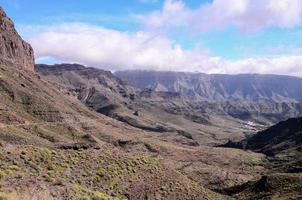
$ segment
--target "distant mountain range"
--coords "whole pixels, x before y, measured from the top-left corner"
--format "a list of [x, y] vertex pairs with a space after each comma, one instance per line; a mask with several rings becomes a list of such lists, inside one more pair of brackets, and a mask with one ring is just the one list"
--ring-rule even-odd
[[[224, 93], [224, 96], [233, 96], [229, 98], [222, 98], [221, 93], [217, 100], [214, 94], [209, 99], [198, 94], [193, 95], [194, 81], [199, 84], [204, 83], [201, 87], [208, 88], [204, 94], [211, 94], [212, 89], [211, 81], [206, 85], [204, 79], [208, 79], [212, 75], [169, 72], [132, 72], [128, 71], [129, 74], [144, 73], [143, 77], [138, 75], [132, 79], [126, 80], [121, 80], [118, 76], [123, 72], [118, 72], [114, 74], [110, 72], [90, 67], [86, 67], [76, 64], [61, 64], [59, 65], [36, 65], [35, 70], [46, 79], [61, 88], [62, 91], [81, 100], [84, 104], [98, 112], [106, 115], [135, 127], [150, 131], [169, 134], [176, 134], [175, 139], [184, 143], [193, 145], [202, 144], [215, 144], [227, 141], [230, 138], [238, 140], [249, 134], [262, 129], [280, 121], [301, 115], [302, 111], [302, 104], [292, 97], [285, 97], [285, 92], [281, 95], [274, 95], [286, 102], [278, 102], [263, 96], [262, 100], [249, 98], [255, 93], [256, 87], [248, 86], [246, 79], [238, 80], [237, 76], [221, 75], [229, 78], [220, 83], [221, 88], [229, 88], [233, 86], [231, 94]], [[250, 75], [244, 75], [248, 77], [260, 77], [262, 84], [257, 82], [250, 84], [258, 84], [257, 88], [267, 88], [266, 94], [275, 93], [271, 91], [278, 91], [278, 88], [269, 88], [262, 83], [269, 83], [271, 79], [274, 80], [288, 78], [290, 83], [294, 77]], [[144, 84], [131, 86], [127, 82], [135, 81], [136, 79], [141, 80]], [[240, 96], [243, 86], [247, 88], [251, 87], [252, 92], [247, 89], [246, 94], [252, 94]], [[145, 83], [154, 79], [161, 80], [156, 83], [150, 84]], [[159, 74], [160, 78], [155, 78], [153, 74]], [[167, 87], [170, 83], [176, 87]], [[175, 80], [178, 76], [183, 81]], [[183, 89], [179, 85], [187, 85]], [[231, 82], [237, 80], [237, 84]], [[175, 78], [165, 78], [166, 76]], [[154, 87], [147, 86], [152, 84]], [[302, 88], [296, 88], [297, 91]], [[227, 91], [232, 89], [223, 89]], [[237, 94], [238, 98], [234, 98]]]
[[221, 101], [240, 100], [256, 102], [266, 101], [279, 102], [302, 102], [302, 78], [294, 77], [290, 76], [276, 75], [243, 74], [237, 75], [212, 74], [212, 75], [201, 73], [168, 72], [152, 71], [118, 71], [114, 74], [134, 87], [142, 89], [149, 88], [156, 91], [166, 91], [179, 93], [182, 95], [194, 97], [210, 101]]

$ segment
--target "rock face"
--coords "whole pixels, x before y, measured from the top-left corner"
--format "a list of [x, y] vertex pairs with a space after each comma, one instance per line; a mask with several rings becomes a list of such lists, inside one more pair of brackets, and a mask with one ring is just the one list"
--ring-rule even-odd
[[11, 19], [7, 17], [3, 9], [0, 6], [0, 62], [9, 62], [19, 66], [21, 66], [28, 70], [33, 70], [34, 68], [34, 55], [32, 47], [22, 39], [15, 29], [14, 25]]

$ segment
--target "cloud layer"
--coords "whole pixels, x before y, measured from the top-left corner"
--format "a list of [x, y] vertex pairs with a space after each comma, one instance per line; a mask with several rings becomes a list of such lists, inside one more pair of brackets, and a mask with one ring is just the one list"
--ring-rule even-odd
[[69, 23], [61, 24], [45, 27], [37, 27], [37, 31], [32, 34], [29, 41], [34, 47], [37, 58], [51, 57], [63, 62], [75, 62], [90, 66], [98, 67], [109, 70], [142, 69], [184, 71], [196, 71], [208, 73], [227, 73], [231, 74], [242, 73], [265, 73], [284, 74], [302, 76], [302, 55], [296, 54], [273, 57], [260, 57], [237, 60], [230, 60], [215, 56], [210, 55], [208, 49], [197, 48], [186, 50], [182, 48], [180, 44], [150, 29], [168, 29], [176, 27], [187, 27], [195, 30], [202, 31], [210, 29], [219, 29], [228, 26], [235, 26], [244, 31], [254, 31], [268, 27], [275, 27], [290, 28], [301, 24], [301, 11], [302, 9], [300, 0], [215, 0], [211, 3], [201, 5], [198, 9], [194, 10], [188, 8], [183, 1], [177, 0], [166, 0], [161, 11], [155, 11], [142, 18], [144, 25], [149, 28], [147, 29], [133, 33], [125, 32], [79, 23]]
[[182, 68], [188, 64], [192, 67], [198, 67], [201, 63], [205, 58], [203, 50], [184, 51], [180, 45], [174, 43], [165, 37], [157, 36], [144, 32], [138, 32], [133, 34], [82, 24], [63, 24], [51, 27], [39, 34], [33, 36], [30, 41], [36, 52], [37, 57], [51, 56], [63, 61], [72, 62], [77, 62], [92, 66], [96, 66], [108, 69], [118, 70], [123, 69], [151, 69], [149, 68], [158, 69], [168, 68], [176, 70]]
[[197, 71], [209, 73], [274, 73], [281, 74], [302, 75], [302, 56], [281, 56], [273, 58], [264, 58], [266, 57], [244, 59], [234, 61], [225, 59], [218, 57], [211, 57], [205, 49], [184, 50], [179, 44], [175, 43], [164, 37], [156, 36], [143, 32], [138, 32], [133, 34], [82, 24], [63, 24], [51, 27], [44, 31], [32, 37], [30, 41], [36, 52], [36, 57], [42, 57], [51, 56], [63, 62], [75, 62], [111, 70], [136, 69], [171, 70], [180, 71]]

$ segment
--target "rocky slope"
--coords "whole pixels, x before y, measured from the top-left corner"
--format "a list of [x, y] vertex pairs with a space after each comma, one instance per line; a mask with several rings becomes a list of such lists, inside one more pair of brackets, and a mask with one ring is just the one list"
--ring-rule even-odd
[[81, 65], [73, 64], [62, 64], [53, 66], [47, 65], [36, 65], [34, 70], [50, 81], [57, 85], [68, 94], [73, 95], [86, 105], [92, 108], [98, 112], [103, 114], [112, 116], [114, 111], [115, 110], [121, 108], [126, 105], [130, 104], [130, 102], [136, 98], [136, 90], [124, 83], [118, 78], [114, 76], [111, 72], [93, 68], [88, 68]]
[[14, 25], [11, 19], [7, 17], [3, 9], [0, 6], [0, 54], [1, 62], [10, 62], [16, 65], [24, 67], [29, 70], [33, 70], [34, 66], [34, 55], [32, 47], [21, 38], [16, 31], [14, 27]]
[[209, 101], [231, 101], [236, 100], [258, 102], [264, 101], [283, 102], [302, 102], [302, 79], [297, 77], [274, 75], [259, 75], [253, 74], [231, 75], [215, 74], [211, 75], [199, 73], [169, 72], [143, 71], [119, 71], [114, 74], [127, 82], [132, 86], [143, 89], [146, 88], [150, 88], [156, 91], [167, 91], [180, 93], [182, 95], [195, 97]]

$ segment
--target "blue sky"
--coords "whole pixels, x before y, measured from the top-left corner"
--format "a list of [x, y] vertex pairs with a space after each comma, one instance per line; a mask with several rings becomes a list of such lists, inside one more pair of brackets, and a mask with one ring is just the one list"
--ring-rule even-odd
[[[300, 0], [189, 0], [185, 1], [177, 0], [85, 0], [55, 0], [51, 1], [27, 0], [0, 0], [0, 4], [14, 21], [18, 30], [23, 37], [33, 45], [38, 62], [49, 62], [54, 60], [58, 62], [75, 62], [115, 70], [129, 68], [175, 70], [200, 71], [212, 73], [274, 73], [277, 68], [277, 73], [299, 75], [301, 66], [296, 63], [302, 53], [301, 24], [301, 14], [302, 6]], [[119, 61], [113, 58], [113, 53], [118, 51], [118, 45], [112, 47], [116, 40], [123, 44]], [[67, 39], [74, 38], [75, 42], [71, 41], [65, 44], [66, 48], [62, 50], [62, 41]], [[76, 46], [71, 45], [79, 40], [83, 41], [88, 40], [89, 45], [81, 43]], [[82, 49], [89, 48], [84, 56], [74, 49]], [[274, 65], [281, 62], [286, 66], [269, 67], [263, 65]], [[130, 56], [135, 57], [131, 60], [127, 60]], [[70, 52], [63, 55], [66, 50]], [[44, 46], [41, 45], [47, 40]], [[143, 46], [147, 40], [147, 45]], [[91, 49], [92, 45], [96, 49]]]

